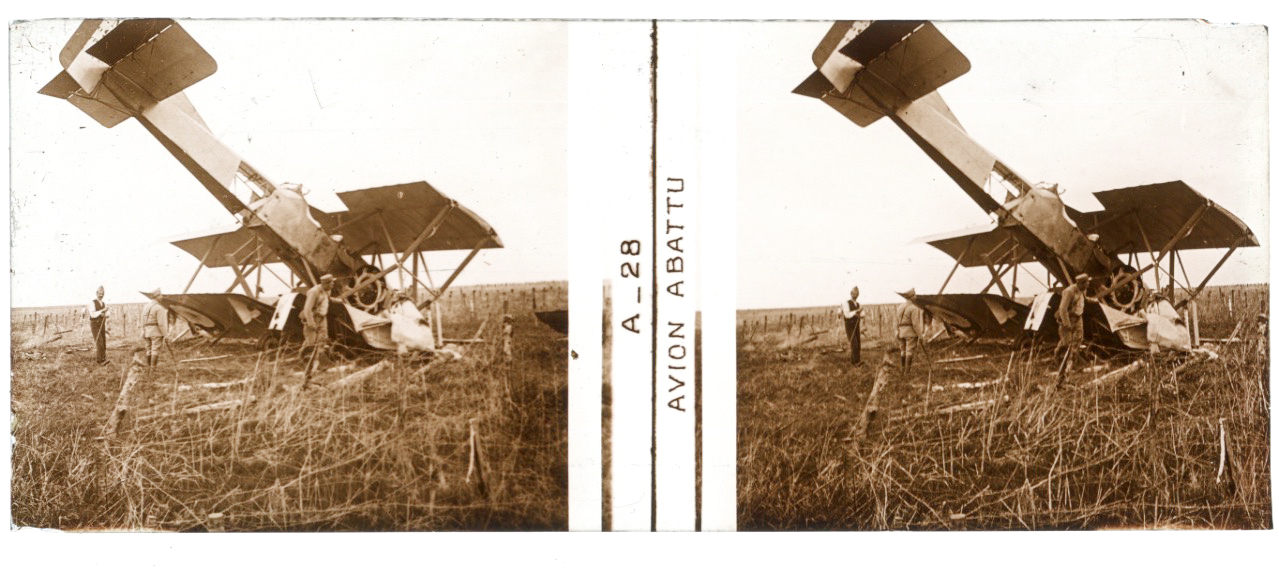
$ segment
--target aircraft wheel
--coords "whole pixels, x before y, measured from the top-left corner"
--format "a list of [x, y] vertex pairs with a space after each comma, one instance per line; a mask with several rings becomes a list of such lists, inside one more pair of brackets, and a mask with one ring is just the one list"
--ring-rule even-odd
[[283, 336], [282, 333], [274, 330], [268, 330], [259, 338], [258, 345], [259, 351], [268, 351], [277, 348], [283, 340]]
[[370, 313], [375, 312], [385, 299], [388, 291], [384, 280], [377, 278], [376, 272], [368, 272], [357, 277], [354, 288], [359, 288], [367, 283], [372, 282], [369, 286], [348, 297], [348, 302], [353, 306]]
[[[1143, 295], [1144, 287], [1140, 278], [1135, 278], [1118, 289], [1112, 290], [1103, 300], [1111, 307], [1127, 313], [1132, 313], [1136, 306], [1138, 306]], [[1130, 267], [1112, 273], [1107, 283], [1107, 288], [1114, 286], [1119, 280], [1135, 271]]]

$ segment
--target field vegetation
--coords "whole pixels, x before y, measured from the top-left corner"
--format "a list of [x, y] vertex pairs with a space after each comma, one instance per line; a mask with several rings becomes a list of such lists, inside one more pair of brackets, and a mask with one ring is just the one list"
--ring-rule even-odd
[[[1271, 528], [1268, 343], [1255, 318], [1266, 311], [1266, 286], [1214, 288], [1199, 302], [1200, 330], [1206, 349], [1196, 354], [1094, 353], [1059, 385], [1051, 346], [1035, 345], [1019, 350], [1000, 342], [968, 342], [942, 336], [916, 362], [910, 376], [901, 377], [887, 325], [876, 326], [875, 317], [890, 318], [891, 306], [871, 306], [861, 366], [851, 367], [840, 319], [834, 308], [739, 313], [739, 526], [745, 530], [841, 529], [846, 530], [948, 529]], [[859, 423], [878, 373], [886, 378], [866, 433], [859, 436]]]
[[[177, 342], [131, 391], [128, 410], [113, 436], [105, 428], [130, 367], [137, 320], [124, 321], [129, 305], [115, 311], [107, 367], [94, 365], [82, 308], [14, 310], [11, 346], [13, 434], [12, 518], [16, 525], [74, 530], [275, 531], [366, 530], [563, 530], [567, 526], [566, 341], [534, 318], [533, 309], [563, 309], [567, 287], [561, 283], [455, 288], [442, 302], [447, 338], [471, 338], [483, 329], [484, 342], [461, 345], [462, 358], [429, 360], [371, 352], [333, 361], [310, 389], [300, 390], [302, 364], [295, 346], [262, 352], [254, 344], [200, 339]], [[504, 356], [500, 338], [502, 314], [514, 315], [512, 357]]]

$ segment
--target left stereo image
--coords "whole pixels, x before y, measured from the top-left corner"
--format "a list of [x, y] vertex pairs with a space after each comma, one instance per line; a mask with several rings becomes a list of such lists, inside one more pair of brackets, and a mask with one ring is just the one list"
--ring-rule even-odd
[[255, 531], [566, 530], [568, 469], [567, 30], [564, 22], [130, 19], [25, 21], [11, 24], [12, 521], [15, 526], [70, 530]]

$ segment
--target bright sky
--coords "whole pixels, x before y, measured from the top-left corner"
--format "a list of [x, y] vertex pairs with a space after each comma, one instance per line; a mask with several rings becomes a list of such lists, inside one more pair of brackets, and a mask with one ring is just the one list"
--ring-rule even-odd
[[[940, 90], [969, 135], [1030, 181], [1060, 183], [1067, 204], [1083, 210], [1101, 209], [1092, 192], [1179, 179], [1240, 217], [1257, 234], [1261, 247], [1238, 250], [1212, 281], [1218, 284], [1267, 282], [1269, 270], [1267, 63], [1266, 31], [1261, 26], [1215, 26], [1191, 21], [1091, 22], [941, 22], [937, 27], [970, 59], [973, 69]], [[894, 292], [912, 288], [935, 293], [948, 273], [954, 260], [916, 239], [989, 222], [979, 207], [888, 119], [862, 129], [819, 101], [789, 92], [814, 70], [810, 55], [830, 23], [748, 23], [738, 61], [739, 171], [739, 308], [834, 305], [856, 284], [868, 303], [900, 301]], [[1186, 252], [1186, 267], [1196, 285], [1224, 251]], [[986, 269], [961, 269], [946, 290], [977, 292], [989, 278]]]
[[[274, 183], [302, 183], [320, 209], [342, 209], [332, 192], [425, 180], [488, 220], [503, 239], [506, 249], [482, 251], [454, 285], [566, 279], [566, 196], [567, 26], [562, 22], [210, 21], [180, 22], [218, 62], [218, 72], [186, 91], [212, 132]], [[11, 306], [40, 306], [88, 302], [98, 284], [106, 285], [108, 302], [143, 301], [137, 290], [181, 291], [198, 261], [167, 242], [173, 237], [235, 222], [204, 188], [133, 119], [107, 130], [71, 105], [35, 92], [62, 70], [55, 57], [79, 21], [51, 20], [16, 23], [11, 28]], [[232, 282], [229, 268], [203, 272], [191, 290], [221, 292]], [[466, 253], [427, 255], [438, 282]]]

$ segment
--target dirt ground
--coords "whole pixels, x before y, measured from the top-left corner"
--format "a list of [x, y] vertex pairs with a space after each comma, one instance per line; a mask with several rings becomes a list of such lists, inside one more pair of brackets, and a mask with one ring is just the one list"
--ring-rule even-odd
[[[110, 366], [94, 365], [88, 344], [32, 335], [29, 329], [15, 329], [12, 342], [13, 518], [16, 525], [65, 529], [162, 530], [564, 530], [567, 525], [567, 348], [562, 336], [536, 321], [531, 312], [516, 312], [513, 357], [502, 356], [495, 325], [489, 321], [484, 343], [464, 345], [461, 360], [409, 358], [377, 353], [331, 358], [311, 389], [300, 390], [302, 362], [295, 347], [263, 352], [250, 342], [183, 341], [164, 353], [158, 367], [143, 373], [127, 402], [129, 410], [115, 437], [103, 432], [130, 366], [132, 343], [121, 338], [109, 343]], [[467, 338], [477, 331], [485, 314], [453, 318], [450, 329]], [[376, 372], [347, 386], [338, 386], [357, 372], [381, 362]]]
[[[738, 373], [739, 525], [742, 530], [1063, 529], [1114, 527], [1270, 528], [1268, 358], [1263, 338], [1244, 332], [1236, 343], [1214, 345], [1213, 355], [1121, 353], [1089, 353], [1058, 386], [1052, 346], [1013, 350], [1011, 343], [940, 340], [916, 359], [911, 374], [903, 376], [895, 354], [884, 358], [890, 345], [873, 340], [863, 344], [862, 365], [851, 366], [842, 329], [777, 329], [766, 334], [748, 325], [739, 328]], [[868, 433], [858, 437], [857, 427], [878, 372], [886, 377]], [[1224, 429], [1226, 461], [1221, 460]]]

